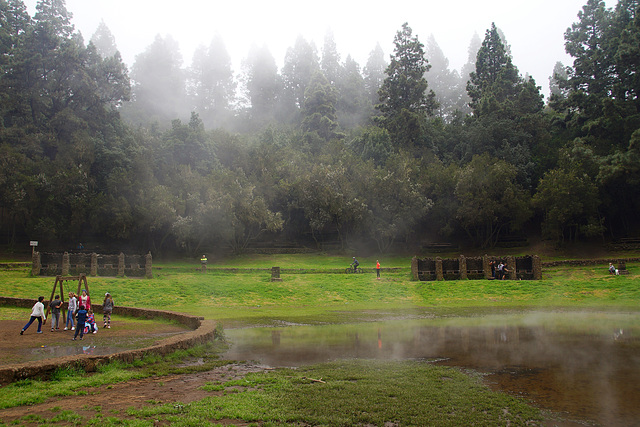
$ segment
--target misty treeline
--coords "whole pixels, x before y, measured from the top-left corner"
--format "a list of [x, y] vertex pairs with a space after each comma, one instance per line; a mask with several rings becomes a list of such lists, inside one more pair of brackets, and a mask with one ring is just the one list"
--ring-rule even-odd
[[460, 71], [452, 70], [433, 36], [423, 44], [405, 23], [394, 37], [394, 50], [386, 57], [378, 44], [363, 67], [348, 56], [343, 61], [330, 32], [320, 50], [300, 36], [288, 50], [281, 70], [266, 46], [252, 48], [239, 70], [234, 70], [220, 34], [197, 50], [190, 65], [184, 65], [178, 45], [170, 36], [157, 36], [128, 69], [122, 61], [112, 34], [103, 22], [87, 43], [75, 29], [63, 0], [40, 0], [35, 15], [30, 17], [21, 0], [0, 0], [0, 208], [3, 243], [12, 247], [37, 239], [44, 246], [70, 247], [81, 241], [92, 245], [188, 255], [219, 250], [244, 251], [249, 245], [288, 244], [368, 248], [383, 252], [407, 245], [463, 239], [481, 247], [492, 247], [500, 238], [535, 233], [558, 242], [624, 237], [638, 232], [640, 205], [640, 31], [639, 0], [621, 0], [611, 9], [598, 0], [589, 0], [565, 33], [565, 48], [575, 61], [569, 67], [559, 63], [550, 72], [551, 97], [546, 104], [533, 77], [522, 74], [512, 60], [506, 38], [495, 25], [470, 42], [468, 63]]

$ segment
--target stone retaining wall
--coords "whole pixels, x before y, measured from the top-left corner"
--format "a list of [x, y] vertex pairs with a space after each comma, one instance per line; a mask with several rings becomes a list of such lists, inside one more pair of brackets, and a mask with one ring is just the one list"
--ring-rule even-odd
[[574, 260], [570, 260], [550, 261], [542, 263], [543, 267], [571, 266], [582, 266], [601, 265], [605, 265], [610, 263], [615, 264], [623, 262], [623, 263], [627, 263], [640, 262], [640, 258], [611, 258], [607, 259], [592, 259]]
[[122, 276], [151, 278], [153, 276], [152, 257], [151, 253], [144, 255], [126, 255], [122, 253], [115, 255], [88, 253], [47, 253], [33, 252], [32, 257], [32, 275], [56, 276], [60, 275], [65, 276], [72, 275], [111, 276], [124, 277]]
[[492, 278], [490, 262], [505, 262], [508, 266], [508, 280], [542, 280], [542, 265], [539, 256], [500, 256], [466, 257], [460, 254], [459, 258], [445, 259], [439, 257], [420, 259], [414, 257], [411, 262], [411, 272], [414, 280], [428, 281], [439, 280], [456, 280]]
[[[179, 349], [185, 349], [211, 341], [216, 337], [216, 322], [199, 317], [166, 311], [128, 307], [114, 307], [114, 314], [144, 318], [161, 318], [179, 322], [194, 330], [167, 338], [152, 346], [144, 348], [125, 351], [108, 355], [75, 355], [18, 364], [13, 364], [0, 367], [0, 385], [7, 384], [19, 380], [36, 377], [45, 378], [57, 369], [63, 367], [75, 367], [80, 368], [87, 372], [94, 372], [101, 365], [117, 360], [128, 363], [141, 359], [146, 355], [151, 354], [165, 355]], [[18, 298], [0, 297], [0, 306], [10, 306], [31, 308], [36, 300]], [[101, 312], [101, 307], [96, 306], [96, 312]]]

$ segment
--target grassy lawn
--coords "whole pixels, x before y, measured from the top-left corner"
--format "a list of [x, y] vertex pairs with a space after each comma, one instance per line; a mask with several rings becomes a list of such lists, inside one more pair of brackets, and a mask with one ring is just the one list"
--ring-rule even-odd
[[[628, 264], [629, 276], [609, 276], [605, 265], [584, 267], [558, 267], [544, 270], [542, 281], [498, 281], [476, 280], [435, 282], [412, 282], [410, 275], [410, 259], [399, 257], [381, 260], [383, 266], [396, 268], [391, 272], [383, 271], [382, 280], [377, 280], [374, 273], [351, 275], [318, 271], [341, 269], [349, 264], [350, 258], [324, 255], [294, 255], [262, 256], [252, 255], [210, 263], [206, 275], [198, 272], [199, 265], [194, 262], [155, 263], [154, 279], [88, 277], [94, 304], [100, 303], [105, 292], [111, 292], [117, 305], [153, 308], [188, 313], [220, 321], [225, 327], [263, 325], [275, 320], [303, 323], [344, 323], [382, 318], [388, 314], [449, 316], [516, 310], [565, 309], [574, 310], [636, 311], [640, 301], [639, 264]], [[357, 360], [337, 362], [296, 369], [278, 369], [262, 374], [252, 374], [239, 382], [223, 382], [203, 387], [203, 400], [183, 405], [151, 404], [141, 409], [133, 409], [121, 417], [83, 420], [87, 425], [153, 425], [154, 418], [175, 425], [216, 425], [215, 420], [226, 419], [241, 420], [249, 425], [402, 425], [483, 425], [541, 423], [543, 415], [524, 401], [488, 389], [475, 374], [422, 362], [386, 362]], [[81, 390], [152, 374], [163, 375], [176, 372], [179, 360], [194, 354], [179, 353], [171, 359], [146, 361], [139, 366], [107, 367]], [[53, 277], [30, 277], [28, 269], [0, 272], [0, 296], [33, 298], [43, 294], [48, 300], [54, 281]], [[37, 396], [51, 396], [51, 382], [29, 381], [0, 388], [0, 401], [13, 402], [10, 406], [29, 404]], [[282, 282], [270, 282], [270, 266], [280, 266], [283, 270], [308, 269], [314, 273], [295, 272], [282, 274]], [[55, 380], [60, 393], [80, 393], [70, 386], [63, 371]], [[1, 307], [0, 320], [21, 317], [15, 309]], [[210, 349], [200, 349], [206, 360], [204, 370], [215, 362]], [[360, 259], [361, 267], [373, 267], [375, 259]], [[76, 289], [77, 283], [67, 282], [65, 292]], [[309, 378], [322, 378], [324, 382], [314, 382]], [[223, 394], [208, 395], [215, 390]]]
[[[608, 309], [634, 309], [640, 301], [640, 292], [635, 275], [639, 266], [632, 263], [627, 266], [631, 274], [627, 276], [609, 276], [605, 265], [584, 267], [558, 267], [545, 270], [542, 281], [494, 281], [480, 280], [421, 282], [411, 280], [409, 258], [390, 258], [382, 266], [396, 268], [391, 272], [383, 271], [382, 280], [376, 280], [374, 272], [354, 275], [319, 272], [325, 269], [331, 272], [348, 264], [350, 258], [321, 255], [289, 255], [265, 256], [253, 255], [211, 263], [206, 274], [198, 273], [196, 263], [157, 264], [153, 279], [88, 277], [93, 303], [101, 303], [105, 292], [111, 292], [117, 305], [143, 307], [182, 312], [202, 316], [229, 324], [262, 322], [270, 318], [294, 321], [304, 318], [311, 323], [343, 320], [338, 313], [347, 311], [352, 313], [375, 310], [397, 311], [428, 310], [433, 313], [467, 308], [552, 307], [596, 307]], [[50, 296], [54, 281], [53, 277], [29, 277], [28, 269], [0, 272], [0, 295], [35, 299], [39, 295]], [[271, 282], [268, 268], [273, 265], [286, 269], [301, 268], [315, 271], [311, 273], [282, 273], [282, 282]], [[76, 282], [65, 282], [65, 293], [78, 287]], [[374, 265], [375, 260], [363, 259], [361, 266]], [[237, 273], [225, 269], [238, 267]]]

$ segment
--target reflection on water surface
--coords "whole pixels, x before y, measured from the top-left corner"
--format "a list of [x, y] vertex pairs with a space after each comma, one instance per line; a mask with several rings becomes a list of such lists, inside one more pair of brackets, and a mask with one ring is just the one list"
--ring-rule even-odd
[[406, 359], [428, 359], [443, 364], [474, 369], [487, 374], [486, 380], [493, 387], [526, 397], [541, 407], [568, 413], [571, 418], [589, 419], [607, 425], [634, 425], [640, 421], [640, 313], [537, 313], [439, 319], [413, 319], [340, 325], [296, 326], [269, 328], [232, 329], [224, 331], [232, 345], [225, 357], [238, 360], [254, 360], [273, 366], [297, 366], [347, 358]]

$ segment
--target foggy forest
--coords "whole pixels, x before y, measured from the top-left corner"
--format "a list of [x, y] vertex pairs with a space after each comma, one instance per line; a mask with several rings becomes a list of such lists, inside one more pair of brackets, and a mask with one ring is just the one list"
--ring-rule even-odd
[[32, 17], [21, 0], [0, 0], [0, 245], [12, 249], [37, 239], [42, 247], [73, 250], [78, 243], [104, 251], [124, 248], [145, 253], [191, 256], [201, 253], [242, 253], [249, 248], [273, 245], [365, 250], [377, 253], [406, 250], [433, 242], [458, 242], [489, 249], [502, 241], [538, 236], [559, 245], [594, 240], [605, 242], [640, 233], [640, 0], [621, 0], [608, 9], [602, 1], [588, 0], [565, 32], [565, 49], [574, 63], [557, 63], [549, 75], [550, 95], [546, 100], [537, 82], [513, 63], [508, 38], [495, 23], [469, 42], [467, 64], [453, 71], [434, 37], [419, 41], [408, 22], [397, 29], [391, 53], [375, 45], [364, 65], [340, 54], [330, 31], [320, 47], [299, 36], [288, 49], [281, 68], [267, 46], [253, 48], [236, 71], [220, 34], [196, 51], [190, 64], [184, 64], [179, 44], [170, 36], [157, 36], [128, 69], [111, 32], [103, 21], [87, 41], [76, 29], [63, 0], [40, 0]]

